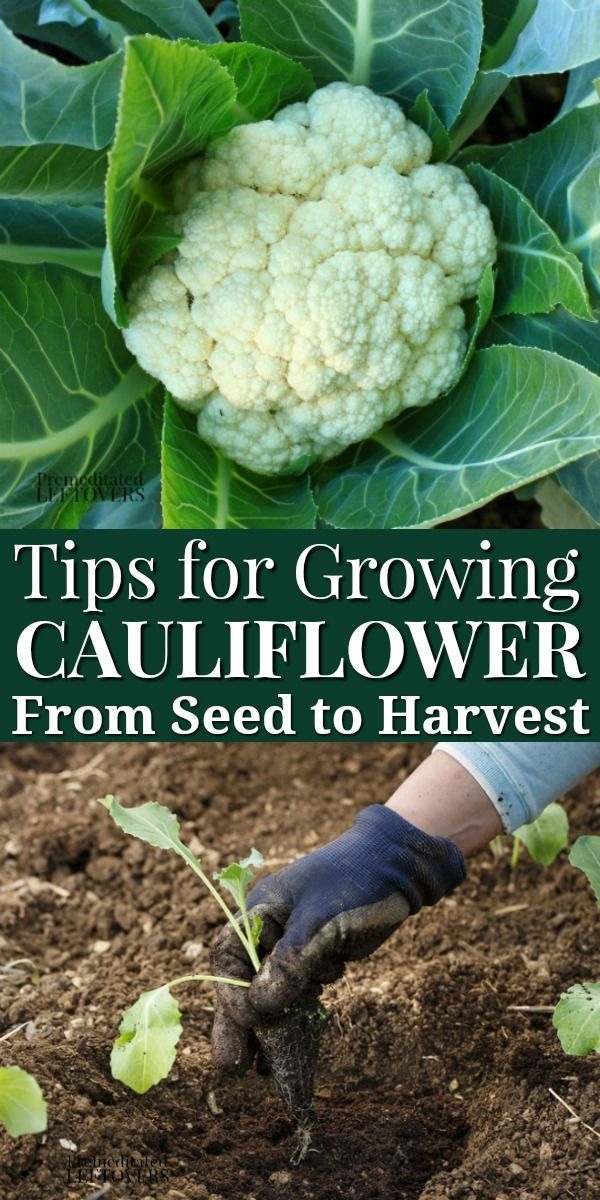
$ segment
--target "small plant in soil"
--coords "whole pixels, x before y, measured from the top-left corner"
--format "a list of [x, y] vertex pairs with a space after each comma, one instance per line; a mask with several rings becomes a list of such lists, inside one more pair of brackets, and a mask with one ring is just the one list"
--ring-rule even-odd
[[37, 1080], [29, 1073], [16, 1066], [0, 1067], [0, 1124], [4, 1126], [13, 1139], [23, 1135], [44, 1132], [47, 1127], [47, 1105]]
[[515, 830], [513, 836], [513, 849], [511, 859], [511, 865], [514, 871], [518, 867], [521, 845], [525, 846], [531, 858], [539, 865], [549, 866], [553, 864], [561, 851], [569, 845], [569, 819], [563, 806], [556, 802], [548, 805], [535, 821], [522, 826]]
[[[172, 989], [200, 981], [246, 988], [251, 986], [247, 980], [202, 973], [179, 976], [143, 993], [123, 1015], [111, 1056], [111, 1075], [139, 1094], [143, 1094], [167, 1076], [175, 1060], [178, 1043], [182, 1033], [181, 1013]], [[210, 893], [235, 931], [255, 972], [260, 970], [261, 962], [259, 954], [262, 918], [248, 913], [247, 895], [255, 869], [263, 865], [262, 855], [254, 848], [245, 859], [230, 864], [209, 878], [200, 861], [182, 841], [178, 817], [165, 806], [152, 801], [133, 808], [124, 808], [110, 794], [100, 801], [123, 831], [159, 849], [174, 851], [187, 863]], [[279, 1020], [256, 1025], [255, 1032], [262, 1054], [281, 1098], [298, 1127], [298, 1143], [292, 1161], [300, 1162], [311, 1144], [313, 1086], [321, 1033], [326, 1015], [322, 1008], [308, 998], [293, 1007]], [[233, 912], [216, 885], [233, 897], [238, 910]]]
[[[522, 845], [526, 848], [531, 858], [539, 865], [550, 866], [554, 863], [561, 851], [569, 845], [569, 818], [563, 806], [556, 802], [548, 805], [536, 820], [517, 828], [512, 835], [512, 848], [510, 860], [511, 871], [516, 872], [519, 865]], [[505, 855], [505, 838], [500, 834], [489, 843], [494, 859], [500, 860]]]
[[[580, 1056], [593, 1052], [600, 1053], [600, 981], [574, 984], [562, 996], [554, 1011], [553, 1022], [562, 1046], [566, 1053]], [[570, 863], [585, 873], [600, 906], [600, 836], [585, 836], [577, 839], [570, 854]]]

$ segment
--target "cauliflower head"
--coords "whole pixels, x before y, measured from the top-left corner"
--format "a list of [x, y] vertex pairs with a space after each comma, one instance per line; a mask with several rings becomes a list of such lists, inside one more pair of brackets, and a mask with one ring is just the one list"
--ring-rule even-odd
[[462, 301], [476, 294], [484, 269], [495, 258], [496, 244], [490, 215], [461, 171], [453, 166], [428, 164], [432, 146], [425, 132], [408, 120], [395, 102], [362, 87], [336, 82], [316, 91], [307, 103], [292, 104], [270, 120], [238, 127], [181, 170], [174, 184], [181, 240], [176, 252], [136, 282], [130, 291], [130, 325], [123, 333], [128, 347], [150, 374], [160, 379], [181, 405], [197, 413], [200, 436], [242, 465], [264, 474], [298, 470], [373, 434], [404, 409], [431, 402], [452, 385], [459, 374], [466, 347]]

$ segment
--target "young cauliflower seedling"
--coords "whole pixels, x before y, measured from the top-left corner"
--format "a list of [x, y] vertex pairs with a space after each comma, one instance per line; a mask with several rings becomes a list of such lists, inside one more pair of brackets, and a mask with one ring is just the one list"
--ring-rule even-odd
[[333, 83], [315, 92], [308, 102], [285, 107], [274, 119], [237, 127], [180, 171], [174, 186], [180, 244], [170, 259], [155, 266], [131, 289], [127, 345], [148, 372], [162, 381], [179, 403], [197, 413], [199, 435], [234, 460], [259, 473], [270, 474], [301, 470], [313, 461], [329, 459], [351, 444], [369, 437], [404, 409], [432, 402], [457, 381], [467, 346], [462, 302], [476, 294], [486, 266], [495, 260], [496, 242], [489, 213], [459, 168], [429, 163], [432, 147], [428, 134], [407, 119], [397, 104], [361, 86]]

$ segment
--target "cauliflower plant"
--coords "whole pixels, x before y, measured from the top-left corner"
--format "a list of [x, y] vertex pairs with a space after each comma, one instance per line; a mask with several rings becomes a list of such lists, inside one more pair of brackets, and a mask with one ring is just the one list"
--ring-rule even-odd
[[307, 103], [292, 104], [269, 120], [237, 127], [181, 171], [175, 182], [180, 244], [172, 259], [154, 267], [132, 287], [126, 343], [148, 373], [160, 379], [180, 404], [198, 414], [199, 435], [232, 459], [257, 472], [269, 474], [301, 469], [311, 461], [330, 458], [352, 443], [369, 437], [404, 409], [433, 401], [457, 379], [466, 348], [462, 301], [476, 294], [484, 269], [495, 257], [495, 237], [489, 213], [459, 168], [428, 163], [432, 147], [428, 135], [405, 117], [396, 103], [363, 87], [336, 82], [315, 92]]

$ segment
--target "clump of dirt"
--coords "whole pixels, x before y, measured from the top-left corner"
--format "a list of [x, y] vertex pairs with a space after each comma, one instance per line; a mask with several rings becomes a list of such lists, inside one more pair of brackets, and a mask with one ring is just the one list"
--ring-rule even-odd
[[[285, 1195], [298, 1200], [548, 1200], [592, 1200], [600, 1194], [599, 1141], [582, 1123], [600, 1131], [598, 1061], [564, 1056], [546, 1010], [573, 981], [600, 977], [599, 919], [585, 879], [565, 859], [545, 870], [524, 859], [515, 879], [505, 859], [484, 853], [471, 863], [468, 881], [454, 896], [417, 916], [371, 958], [348, 969], [347, 978], [326, 991], [325, 1003], [333, 1015], [324, 1032], [316, 1089], [312, 1153], [294, 1167], [295, 1128], [269, 1081], [256, 1075], [216, 1086], [207, 1049], [214, 1001], [209, 985], [194, 985], [179, 994], [185, 1024], [178, 1059], [168, 1079], [141, 1098], [110, 1078], [109, 1055], [122, 1011], [145, 989], [177, 975], [201, 970], [221, 917], [183, 863], [122, 835], [95, 799], [112, 791], [125, 805], [158, 799], [180, 813], [184, 837], [211, 871], [258, 845], [270, 871], [339, 833], [362, 805], [385, 799], [428, 750], [419, 745], [103, 745], [5, 747], [0, 753], [0, 965], [26, 956], [41, 969], [39, 986], [29, 971], [0, 974], [0, 1034], [24, 1026], [0, 1044], [0, 1064], [15, 1063], [37, 1075], [49, 1103], [49, 1133], [14, 1141], [0, 1133], [0, 1195], [3, 1200], [89, 1200], [98, 1195], [131, 1200], [277, 1200]], [[585, 782], [569, 803], [573, 836], [599, 828], [600, 800], [593, 781]], [[518, 1012], [519, 1004], [543, 1011]]]
[[255, 1031], [264, 1060], [279, 1096], [295, 1122], [297, 1133], [297, 1144], [290, 1161], [296, 1165], [304, 1160], [312, 1145], [312, 1132], [314, 1121], [314, 1083], [322, 1037], [328, 1015], [319, 1003], [301, 999], [291, 1010], [275, 1021], [258, 1025]]

